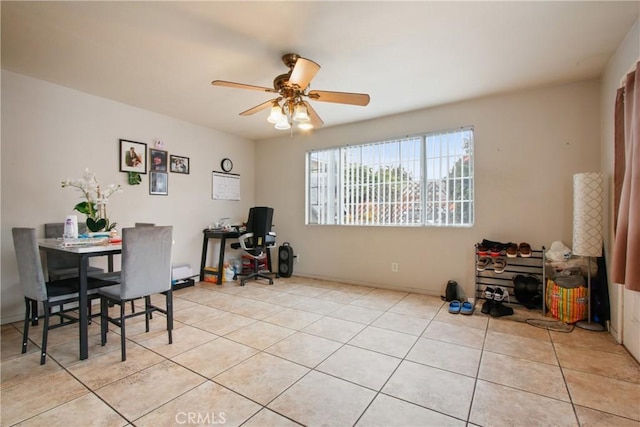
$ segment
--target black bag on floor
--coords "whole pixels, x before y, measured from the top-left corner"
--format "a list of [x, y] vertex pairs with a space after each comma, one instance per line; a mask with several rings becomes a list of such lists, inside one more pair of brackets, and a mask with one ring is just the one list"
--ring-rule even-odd
[[456, 300], [461, 301], [463, 297], [461, 291], [456, 281], [450, 280], [446, 286], [445, 295], [441, 296], [442, 299], [448, 302]]

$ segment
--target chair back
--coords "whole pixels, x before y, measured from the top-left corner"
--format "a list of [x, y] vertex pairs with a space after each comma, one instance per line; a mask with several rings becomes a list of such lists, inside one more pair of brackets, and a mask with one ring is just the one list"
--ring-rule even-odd
[[147, 223], [137, 222], [133, 225], [136, 227], [151, 227], [155, 226], [155, 223]]
[[172, 226], [160, 226], [158, 227], [144, 227], [126, 228], [122, 230], [122, 264], [121, 287], [121, 299], [127, 299], [138, 298], [144, 296], [169, 290], [171, 285]]
[[39, 301], [43, 301], [47, 300], [47, 293], [42, 266], [41, 259], [36, 237], [36, 233], [34, 228], [12, 228], [13, 239], [21, 285], [23, 289], [24, 296], [33, 300]]
[[[73, 268], [78, 268], [78, 260], [74, 255], [62, 253], [52, 253], [47, 254], [47, 268], [50, 270], [61, 270]], [[62, 238], [64, 231], [64, 223], [45, 223], [45, 238]], [[83, 234], [87, 232], [86, 224], [78, 224], [78, 230], [79, 234]]]
[[266, 245], [266, 237], [271, 230], [274, 209], [269, 207], [252, 207], [249, 213], [249, 217], [247, 223], [247, 233], [252, 233], [252, 241], [251, 243], [254, 248], [264, 248]]
[[246, 226], [246, 233], [240, 235], [238, 239], [241, 246], [245, 252], [254, 257], [260, 257], [265, 252], [265, 248], [275, 246], [275, 237], [268, 234], [271, 232], [273, 213], [273, 208], [267, 207], [252, 207], [249, 213], [249, 217]]

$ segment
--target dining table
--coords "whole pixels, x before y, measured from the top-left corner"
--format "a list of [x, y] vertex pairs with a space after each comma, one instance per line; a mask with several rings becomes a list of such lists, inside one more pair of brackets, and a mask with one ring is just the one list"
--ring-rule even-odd
[[113, 272], [113, 255], [122, 254], [122, 245], [120, 240], [118, 243], [109, 243], [109, 239], [75, 239], [72, 241], [67, 241], [57, 238], [44, 238], [38, 240], [39, 249], [45, 253], [58, 252], [74, 255], [78, 259], [79, 275], [79, 304], [78, 308], [79, 314], [79, 356], [80, 360], [87, 359], [89, 354], [88, 347], [88, 328], [89, 324], [88, 303], [88, 265], [91, 258], [108, 256], [108, 271]]

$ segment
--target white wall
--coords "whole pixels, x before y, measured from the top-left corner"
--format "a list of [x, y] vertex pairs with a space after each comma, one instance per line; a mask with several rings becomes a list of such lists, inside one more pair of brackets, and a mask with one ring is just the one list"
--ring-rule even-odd
[[[256, 203], [275, 207], [274, 221], [280, 242], [288, 240], [301, 259], [294, 267], [294, 274], [438, 294], [442, 294], [447, 280], [452, 279], [464, 286], [468, 295], [472, 295], [474, 284], [474, 244], [484, 238], [500, 241], [528, 242], [537, 248], [560, 239], [570, 246], [572, 235], [572, 175], [577, 172], [600, 170], [600, 86], [597, 80], [582, 82], [484, 98], [407, 113], [373, 121], [325, 129], [306, 136], [286, 136], [258, 143], [256, 147], [257, 170]], [[305, 151], [316, 148], [376, 141], [424, 132], [449, 129], [472, 124], [475, 128], [476, 224], [471, 228], [411, 228], [332, 226], [308, 226], [304, 224], [305, 172]], [[390, 262], [399, 262], [399, 272], [391, 273]]]
[[[610, 266], [613, 237], [613, 214], [614, 210], [613, 195], [614, 149], [614, 109], [617, 89], [621, 86], [621, 79], [640, 58], [640, 20], [636, 22], [618, 48], [606, 67], [602, 77], [601, 114], [602, 125], [601, 144], [601, 169], [604, 173], [606, 185], [607, 203], [605, 222], [608, 226], [605, 230], [605, 251], [607, 255], [607, 265]], [[609, 289], [611, 308], [611, 324], [612, 334], [621, 341], [620, 330], [622, 319], [622, 303], [623, 287], [615, 284], [609, 280]], [[640, 319], [640, 312], [635, 317]], [[635, 305], [640, 309], [640, 303]], [[635, 298], [639, 298], [636, 294]]]
[[[472, 296], [474, 277], [473, 244], [483, 238], [502, 241], [529, 242], [536, 248], [556, 240], [571, 243], [572, 179], [573, 173], [600, 169], [600, 84], [596, 80], [494, 96], [417, 111], [367, 122], [319, 130], [310, 135], [276, 138], [255, 143], [212, 130], [12, 73], [3, 70], [2, 74], [2, 320], [19, 318], [23, 311], [9, 228], [16, 226], [34, 226], [41, 230], [44, 223], [62, 220], [77, 202], [77, 193], [58, 185], [64, 178], [80, 176], [85, 167], [92, 168], [104, 183], [122, 183], [126, 193], [114, 196], [110, 216], [126, 227], [138, 221], [175, 225], [177, 262], [189, 262], [196, 269], [200, 259], [201, 229], [219, 217], [244, 218], [251, 204], [274, 206], [278, 243], [289, 241], [301, 260], [294, 267], [294, 274], [436, 294], [442, 294], [447, 279], [457, 280]], [[352, 143], [362, 143], [416, 133], [448, 129], [468, 125], [475, 126], [476, 224], [471, 228], [417, 228], [310, 226], [304, 225], [304, 158], [306, 150]], [[169, 174], [169, 196], [149, 196], [147, 176], [139, 187], [126, 185], [126, 174], [118, 172], [118, 138], [150, 143], [157, 138], [165, 141], [168, 152], [191, 157], [191, 176]], [[242, 174], [242, 202], [210, 201], [210, 173], [226, 155], [234, 160], [234, 171]], [[399, 262], [399, 273], [391, 273], [390, 262]]]
[[[121, 184], [125, 191], [110, 198], [109, 213], [110, 219], [118, 222], [118, 228], [132, 226], [136, 222], [148, 222], [174, 226], [174, 263], [190, 263], [195, 272], [199, 269], [202, 244], [202, 229], [221, 217], [230, 217], [238, 221], [245, 220], [249, 207], [254, 204], [254, 142], [213, 130], [3, 70], [2, 75], [1, 189], [2, 193], [1, 224], [1, 271], [2, 323], [23, 318], [23, 305], [10, 229], [16, 226], [35, 227], [43, 238], [43, 223], [63, 221], [79, 200], [79, 193], [72, 189], [60, 187], [60, 182], [69, 177], [78, 179], [86, 168], [90, 168], [104, 184]], [[169, 196], [149, 196], [148, 175], [143, 175], [143, 183], [134, 187], [127, 184], [127, 174], [119, 172], [119, 138], [146, 143], [151, 147], [156, 139], [164, 141], [166, 150], [171, 154], [190, 157], [190, 175], [169, 174]], [[218, 170], [222, 157], [230, 157], [234, 162], [234, 172], [241, 174], [241, 202], [211, 200], [211, 170]], [[215, 257], [217, 247], [213, 243], [208, 257]]]

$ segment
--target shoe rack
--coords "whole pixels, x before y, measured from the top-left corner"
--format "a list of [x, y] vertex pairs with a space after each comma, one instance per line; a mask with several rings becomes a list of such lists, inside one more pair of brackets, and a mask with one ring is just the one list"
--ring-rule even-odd
[[540, 279], [542, 287], [542, 314], [545, 315], [546, 301], [545, 291], [546, 289], [545, 264], [545, 249], [544, 245], [540, 250], [532, 248], [531, 257], [522, 257], [518, 254], [517, 258], [509, 258], [505, 255], [499, 257], [506, 260], [506, 266], [504, 272], [500, 273], [495, 272], [493, 261], [482, 271], [478, 271], [477, 267], [480, 257], [478, 251], [479, 244], [475, 244], [475, 262], [474, 267], [475, 273], [475, 304], [477, 305], [479, 300], [485, 300], [484, 291], [487, 286], [499, 286], [508, 290], [509, 294], [509, 300], [504, 302], [510, 305], [523, 305], [519, 303], [515, 296], [513, 278], [518, 274], [535, 276]]

